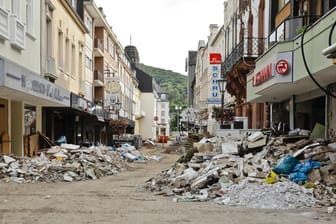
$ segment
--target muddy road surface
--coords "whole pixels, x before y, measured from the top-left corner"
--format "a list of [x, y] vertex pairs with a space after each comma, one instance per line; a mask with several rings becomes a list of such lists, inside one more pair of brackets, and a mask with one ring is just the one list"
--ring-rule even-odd
[[162, 149], [150, 150], [143, 149], [143, 153], [149, 153], [164, 156], [159, 162], [153, 160], [146, 163], [132, 163], [128, 169], [116, 175], [110, 176], [97, 180], [75, 182], [43, 183], [26, 184], [0, 183], [0, 223], [44, 224], [51, 223], [68, 224], [84, 223], [101, 224], [105, 223], [132, 224], [144, 223], [148, 224], [167, 223], [197, 223], [208, 224], [215, 223], [238, 224], [290, 224], [332, 224], [336, 223], [336, 215], [327, 213], [327, 208], [279, 210], [251, 209], [218, 205], [211, 202], [174, 202], [172, 197], [156, 196], [152, 193], [145, 191], [142, 187], [146, 180], [167, 168], [176, 161], [179, 155], [161, 153]]

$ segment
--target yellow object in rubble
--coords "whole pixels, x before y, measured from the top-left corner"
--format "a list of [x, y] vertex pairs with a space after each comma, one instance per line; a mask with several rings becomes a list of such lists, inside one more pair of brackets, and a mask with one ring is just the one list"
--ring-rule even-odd
[[265, 179], [265, 183], [270, 184], [272, 184], [278, 181], [279, 181], [279, 177], [278, 176], [274, 171], [270, 171], [270, 172]]
[[307, 182], [303, 185], [307, 188], [316, 188], [316, 185], [312, 182]]

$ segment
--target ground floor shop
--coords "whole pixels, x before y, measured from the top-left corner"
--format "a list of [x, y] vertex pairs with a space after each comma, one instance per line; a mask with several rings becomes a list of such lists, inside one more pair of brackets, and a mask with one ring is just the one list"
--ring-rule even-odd
[[0, 58], [0, 135], [2, 136], [1, 145], [1, 153], [12, 153], [20, 156], [28, 153], [29, 141], [27, 137], [37, 132], [42, 132], [42, 107], [45, 106], [66, 107], [70, 107], [70, 92], [44, 79], [38, 74], [34, 73], [28, 69], [5, 58]]

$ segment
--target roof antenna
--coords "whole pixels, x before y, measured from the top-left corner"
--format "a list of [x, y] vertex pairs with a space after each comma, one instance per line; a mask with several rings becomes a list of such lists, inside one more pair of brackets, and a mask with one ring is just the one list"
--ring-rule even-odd
[[132, 38], [130, 34], [130, 45], [132, 45]]

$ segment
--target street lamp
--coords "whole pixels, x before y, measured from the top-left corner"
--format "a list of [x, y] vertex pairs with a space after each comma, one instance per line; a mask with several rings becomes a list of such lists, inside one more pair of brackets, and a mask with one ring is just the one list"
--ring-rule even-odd
[[227, 80], [224, 76], [223, 79], [219, 79], [218, 82], [219, 88], [221, 95], [221, 124], [220, 129], [224, 128], [223, 127], [223, 122], [224, 106], [224, 94], [226, 89], [227, 81]]
[[119, 112], [121, 108], [121, 102], [118, 101], [114, 104], [117, 115], [118, 121], [119, 119]]
[[180, 106], [175, 106], [175, 110], [177, 111], [177, 127], [178, 133], [180, 133], [179, 118], [179, 111], [183, 108]]
[[188, 107], [187, 112], [187, 133], [189, 133], [189, 118], [191, 113]]

